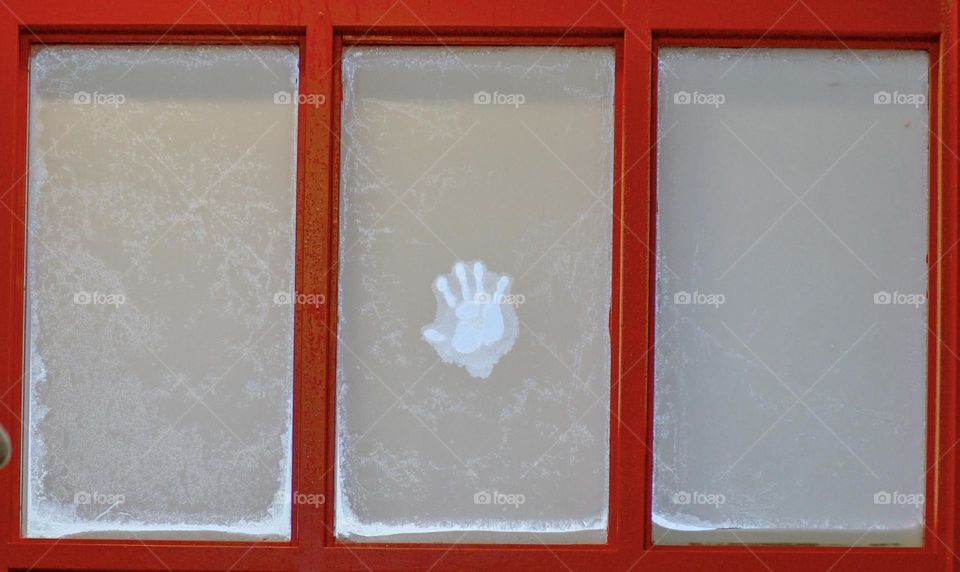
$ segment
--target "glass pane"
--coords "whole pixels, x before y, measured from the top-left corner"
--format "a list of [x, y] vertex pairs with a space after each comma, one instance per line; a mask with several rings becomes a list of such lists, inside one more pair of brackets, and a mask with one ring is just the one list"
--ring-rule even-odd
[[612, 48], [482, 47], [352, 47], [343, 56], [341, 235], [340, 240], [336, 532], [342, 539], [405, 542], [604, 542], [607, 527], [610, 360], [609, 321], [611, 277], [614, 55]]
[[25, 535], [40, 537], [290, 538], [293, 309], [279, 294], [291, 290], [294, 276], [296, 106], [285, 104], [297, 90], [298, 51], [288, 47], [60, 47], [35, 49], [31, 60], [29, 161], [27, 407], [29, 438], [24, 477]]
[[658, 179], [653, 523], [657, 543], [724, 542], [919, 545], [923, 532], [927, 313], [928, 167], [927, 53], [917, 51], [667, 48], [660, 52]]

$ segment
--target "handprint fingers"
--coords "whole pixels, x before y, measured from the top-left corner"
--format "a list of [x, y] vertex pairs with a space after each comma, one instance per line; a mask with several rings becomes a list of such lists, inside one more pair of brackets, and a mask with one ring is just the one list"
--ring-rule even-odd
[[504, 293], [509, 284], [509, 278], [506, 276], [501, 276], [496, 285], [495, 293], [493, 299], [494, 302], [499, 303], [503, 300]]
[[432, 328], [428, 328], [423, 331], [423, 335], [428, 341], [435, 342], [442, 342], [447, 339], [445, 335], [438, 331]]
[[476, 286], [476, 299], [482, 302], [484, 293], [483, 283], [485, 270], [483, 264], [477, 260], [474, 264], [473, 270]]
[[461, 290], [461, 297], [463, 301], [470, 301], [472, 298], [471, 290], [467, 281], [465, 266], [461, 261], [455, 264], [455, 272], [459, 282]]
[[446, 277], [441, 276], [436, 279], [436, 286], [438, 290], [443, 296], [447, 304], [450, 308], [454, 308], [457, 303], [456, 298], [450, 290]]

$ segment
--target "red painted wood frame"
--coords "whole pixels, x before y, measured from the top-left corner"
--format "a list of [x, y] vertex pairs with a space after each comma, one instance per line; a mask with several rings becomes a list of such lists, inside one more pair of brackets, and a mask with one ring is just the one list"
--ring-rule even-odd
[[[22, 539], [20, 535], [20, 466], [17, 457], [0, 475], [0, 569], [93, 570], [451, 570], [491, 568], [526, 570], [954, 570], [957, 559], [957, 478], [958, 254], [958, 29], [956, 1], [912, 0], [731, 0], [727, 2], [697, 2], [693, 0], [526, 0], [451, 1], [411, 0], [173, 0], [153, 3], [121, 3], [104, 0], [0, 0], [0, 257], [4, 279], [0, 288], [0, 422], [11, 431], [17, 454], [21, 438], [26, 145], [28, 48], [34, 43], [287, 43], [300, 45], [301, 92], [324, 94], [332, 106], [300, 106], [297, 221], [297, 292], [335, 295], [339, 85], [337, 73], [340, 45], [352, 42], [443, 44], [607, 44], [617, 48], [615, 167], [615, 301], [611, 324], [615, 349], [611, 426], [610, 535], [606, 545], [355, 545], [334, 540], [332, 502], [318, 510], [293, 505], [293, 538], [289, 543], [69, 540]], [[923, 548], [744, 547], [722, 546], [670, 547], [650, 545], [649, 509], [652, 310], [652, 207], [654, 203], [655, 49], [664, 44], [759, 46], [923, 48], [931, 52], [929, 383], [927, 525]], [[294, 490], [332, 496], [335, 304], [320, 308], [298, 305], [295, 324]], [[645, 328], [620, 328], [621, 323], [648, 324]]]

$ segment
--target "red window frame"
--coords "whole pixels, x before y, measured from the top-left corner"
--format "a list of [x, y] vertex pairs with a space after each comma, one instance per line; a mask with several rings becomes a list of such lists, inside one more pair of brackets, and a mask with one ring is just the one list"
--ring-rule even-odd
[[[339, 54], [348, 43], [606, 45], [616, 47], [614, 301], [611, 318], [613, 356], [609, 541], [602, 545], [414, 545], [342, 543], [333, 538], [333, 503], [316, 510], [293, 504], [293, 538], [285, 543], [24, 539], [20, 537], [20, 465], [18, 456], [0, 475], [0, 568], [66, 570], [243, 570], [248, 571], [425, 569], [716, 570], [951, 570], [957, 558], [957, 366], [958, 212], [957, 205], [958, 3], [929, 0], [738, 0], [709, 4], [692, 0], [551, 0], [463, 2], [420, 0], [174, 0], [152, 3], [117, 3], [104, 0], [0, 0], [0, 161], [0, 258], [5, 279], [0, 286], [1, 422], [10, 432], [17, 455], [21, 438], [26, 170], [27, 66], [31, 43], [284, 43], [300, 45], [301, 92], [324, 94], [330, 105], [299, 107], [296, 291], [323, 295], [335, 302], [337, 250]], [[931, 52], [930, 241], [930, 333], [929, 340], [927, 525], [924, 547], [652, 546], [650, 518], [652, 360], [653, 214], [655, 210], [656, 72], [655, 53], [660, 45], [693, 45], [922, 48]], [[336, 303], [321, 307], [297, 306], [295, 321], [294, 491], [332, 496]], [[620, 328], [625, 323], [647, 324], [641, 328]]]

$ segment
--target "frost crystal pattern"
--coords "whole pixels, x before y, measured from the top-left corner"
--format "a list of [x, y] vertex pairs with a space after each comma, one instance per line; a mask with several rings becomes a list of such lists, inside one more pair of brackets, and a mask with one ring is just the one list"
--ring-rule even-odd
[[158, 538], [284, 539], [290, 536], [293, 307], [273, 302], [276, 293], [291, 290], [294, 275], [296, 106], [283, 103], [297, 95], [298, 53], [294, 47], [149, 46], [137, 47], [60, 46], [35, 49], [30, 62], [30, 99], [27, 284], [27, 376], [24, 520], [27, 537], [80, 536]]

